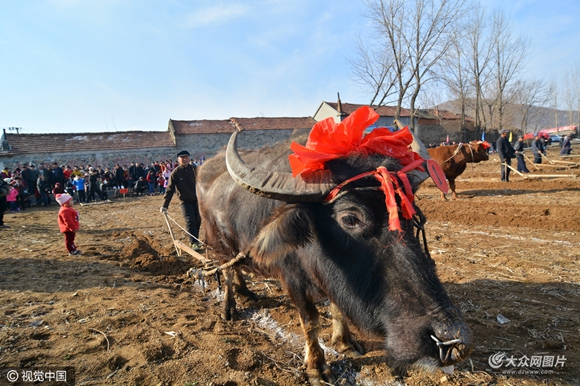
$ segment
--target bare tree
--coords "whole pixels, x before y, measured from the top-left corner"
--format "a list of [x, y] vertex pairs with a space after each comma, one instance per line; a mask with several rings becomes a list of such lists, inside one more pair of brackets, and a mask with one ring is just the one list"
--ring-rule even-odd
[[563, 92], [562, 97], [563, 95], [564, 102], [568, 111], [568, 125], [571, 125], [573, 120], [573, 113], [572, 113], [575, 102], [575, 97], [573, 89], [573, 85], [571, 84], [572, 80], [572, 76], [570, 70], [571, 69], [566, 69], [563, 74]]
[[[385, 65], [381, 66], [393, 71], [396, 82], [397, 103], [396, 118], [399, 118], [401, 106], [405, 100], [409, 100], [411, 115], [410, 125], [418, 136], [418, 129], [414, 124], [415, 103], [423, 85], [430, 80], [434, 68], [453, 43], [456, 36], [453, 27], [463, 15], [466, 0], [365, 0], [365, 4], [368, 10], [367, 16], [372, 24], [386, 55], [392, 62], [392, 66]], [[376, 92], [372, 94], [385, 94]], [[364, 62], [364, 57], [359, 60]]]
[[515, 90], [512, 86], [517, 79], [517, 75], [523, 70], [524, 64], [524, 60], [529, 45], [528, 40], [522, 37], [514, 37], [510, 25], [502, 12], [496, 11], [493, 16], [492, 41], [493, 64], [492, 67], [493, 87], [489, 96], [488, 100], [493, 101], [494, 111], [497, 112], [497, 126], [500, 130], [503, 128], [506, 109], [514, 95]]
[[559, 97], [558, 93], [559, 93], [557, 81], [555, 78], [551, 80], [549, 87], [549, 97], [551, 101], [551, 107], [554, 111], [554, 127], [558, 127], [558, 103]]
[[468, 99], [471, 89], [471, 83], [469, 80], [471, 74], [467, 65], [467, 59], [459, 40], [456, 40], [451, 48], [443, 59], [442, 65], [443, 82], [447, 87], [452, 97], [458, 101], [459, 105], [461, 120], [461, 127], [465, 127], [465, 121], [468, 105]]
[[[549, 92], [549, 88], [544, 80], [531, 80], [529, 81], [521, 80], [516, 83], [515, 88], [517, 91], [514, 106], [519, 109], [520, 123], [520, 129], [522, 133], [535, 132], [539, 129], [538, 126], [539, 120], [537, 119], [540, 113], [542, 107], [543, 107], [547, 104], [550, 97]], [[535, 125], [529, 129], [530, 122], [535, 122]]]
[[483, 100], [483, 90], [486, 87], [490, 77], [490, 66], [492, 55], [490, 31], [486, 22], [486, 12], [477, 1], [472, 4], [472, 10], [469, 14], [465, 29], [467, 38], [466, 41], [467, 45], [464, 50], [466, 54], [470, 59], [467, 63], [469, 69], [471, 73], [471, 80], [473, 83], [473, 92], [474, 102], [473, 106], [475, 122], [475, 127], [480, 128], [485, 125], [485, 112]]
[[381, 46], [374, 46], [365, 45], [359, 36], [355, 50], [356, 59], [349, 59], [351, 78], [357, 83], [361, 85], [365, 91], [372, 95], [369, 105], [382, 105], [391, 96], [395, 94], [396, 83], [395, 72], [394, 70], [395, 66], [394, 60], [387, 54]]

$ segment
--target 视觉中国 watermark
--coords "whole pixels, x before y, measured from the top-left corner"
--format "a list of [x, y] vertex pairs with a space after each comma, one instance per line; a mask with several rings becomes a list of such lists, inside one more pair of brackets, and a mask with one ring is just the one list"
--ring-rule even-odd
[[554, 374], [556, 370], [560, 370], [565, 366], [566, 358], [564, 355], [559, 355], [539, 354], [528, 356], [524, 354], [520, 356], [508, 355], [503, 352], [498, 352], [488, 357], [488, 362], [492, 369], [500, 372], [505, 375], [533, 375]]

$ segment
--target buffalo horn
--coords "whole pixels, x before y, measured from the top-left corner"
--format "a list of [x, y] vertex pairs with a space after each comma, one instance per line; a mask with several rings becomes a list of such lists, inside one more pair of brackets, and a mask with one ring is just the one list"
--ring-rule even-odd
[[[412, 138], [413, 136], [413, 141], [410, 146], [413, 151], [417, 153], [425, 160], [431, 159], [431, 158], [425, 146], [420, 139], [411, 132]], [[420, 184], [430, 177], [426, 171], [422, 172], [416, 169], [407, 173], [414, 179], [416, 184]]]
[[318, 172], [308, 173], [305, 177], [300, 175], [293, 179], [292, 173], [269, 171], [256, 166], [249, 165], [242, 160], [237, 149], [237, 135], [237, 131], [232, 134], [226, 150], [226, 165], [229, 173], [236, 183], [245, 189], [257, 195], [273, 199], [289, 202], [319, 202], [324, 200], [328, 194], [336, 185], [332, 183], [330, 172], [325, 170]]

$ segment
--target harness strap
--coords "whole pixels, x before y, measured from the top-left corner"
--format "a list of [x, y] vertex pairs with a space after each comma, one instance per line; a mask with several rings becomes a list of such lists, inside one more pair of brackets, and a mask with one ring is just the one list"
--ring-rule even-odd
[[443, 162], [443, 164], [446, 163], [452, 159], [460, 152], [461, 148], [463, 145], [463, 143], [459, 143], [458, 146], [455, 151], [450, 158], [449, 158]]
[[407, 165], [399, 171], [395, 172], [390, 172], [383, 166], [379, 166], [376, 170], [363, 173], [346, 180], [334, 188], [325, 199], [324, 202], [330, 201], [335, 198], [341, 189], [349, 183], [369, 176], [373, 176], [379, 181], [381, 189], [385, 195], [385, 201], [387, 210], [389, 214], [389, 230], [393, 231], [397, 230], [402, 231], [400, 223], [399, 212], [395, 194], [400, 197], [401, 205], [401, 211], [405, 219], [412, 219], [416, 212], [413, 204], [414, 200], [414, 196], [411, 185], [406, 173], [422, 165], [423, 161], [422, 158]]

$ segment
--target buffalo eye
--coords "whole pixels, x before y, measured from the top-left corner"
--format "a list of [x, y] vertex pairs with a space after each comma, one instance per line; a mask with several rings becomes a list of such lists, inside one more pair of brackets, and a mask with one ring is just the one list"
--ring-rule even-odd
[[345, 214], [339, 218], [341, 224], [344, 228], [351, 229], [357, 229], [362, 227], [364, 223], [363, 222], [363, 221], [356, 216], [352, 214]]

